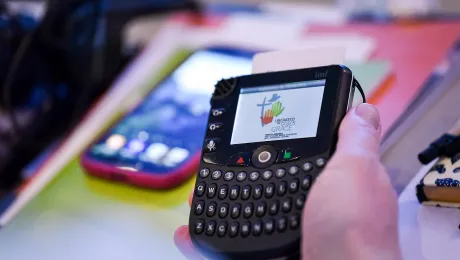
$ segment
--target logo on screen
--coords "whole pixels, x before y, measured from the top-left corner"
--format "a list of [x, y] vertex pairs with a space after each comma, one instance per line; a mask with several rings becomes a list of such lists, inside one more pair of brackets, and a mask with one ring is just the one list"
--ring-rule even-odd
[[265, 98], [261, 104], [257, 104], [258, 107], [261, 107], [261, 114], [260, 118], [262, 126], [263, 127], [264, 126], [272, 123], [274, 118], [275, 118], [281, 115], [285, 108], [280, 100], [281, 96], [277, 95], [279, 94], [274, 93], [271, 98], [269, 98], [267, 102], [267, 97], [263, 97]]

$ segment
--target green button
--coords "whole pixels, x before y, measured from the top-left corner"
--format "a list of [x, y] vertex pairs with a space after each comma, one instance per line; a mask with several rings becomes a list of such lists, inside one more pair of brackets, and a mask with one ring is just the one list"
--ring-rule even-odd
[[290, 159], [291, 157], [291, 152], [285, 152], [284, 155], [284, 159]]

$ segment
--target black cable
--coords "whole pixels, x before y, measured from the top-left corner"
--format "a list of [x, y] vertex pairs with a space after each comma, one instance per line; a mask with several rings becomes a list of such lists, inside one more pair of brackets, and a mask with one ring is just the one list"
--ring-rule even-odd
[[362, 97], [363, 101], [363, 103], [366, 103], [366, 99], [365, 94], [359, 82], [354, 78], [353, 79], [353, 83], [360, 93]]

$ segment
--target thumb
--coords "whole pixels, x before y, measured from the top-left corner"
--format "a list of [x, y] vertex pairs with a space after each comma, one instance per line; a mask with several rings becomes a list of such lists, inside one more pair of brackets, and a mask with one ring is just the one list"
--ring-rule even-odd
[[372, 104], [363, 103], [351, 109], [344, 118], [340, 126], [337, 146], [335, 154], [339, 157], [347, 155], [370, 156], [379, 156], [380, 152], [380, 135], [381, 131], [380, 120], [380, 116], [378, 111]]

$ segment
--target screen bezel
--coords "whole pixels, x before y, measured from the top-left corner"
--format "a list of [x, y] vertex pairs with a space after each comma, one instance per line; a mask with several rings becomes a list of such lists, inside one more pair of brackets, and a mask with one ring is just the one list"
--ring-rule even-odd
[[[107, 138], [110, 134], [111, 129], [117, 125], [128, 116], [133, 111], [144, 102], [144, 98], [141, 101], [126, 112], [114, 122], [104, 129], [104, 130], [86, 149], [82, 157], [86, 164], [104, 164], [113, 167], [113, 171], [124, 172], [123, 168], [129, 168], [137, 173], [143, 172], [146, 174], [166, 174], [166, 173], [170, 174], [175, 172], [188, 165], [193, 161], [198, 159], [201, 149], [197, 149], [196, 151], [190, 151], [188, 158], [181, 163], [175, 166], [170, 168], [150, 163], [150, 166], [139, 170], [136, 169], [136, 162], [129, 162], [135, 160], [130, 160], [128, 161], [118, 156], [116, 157], [110, 157], [94, 156], [91, 152], [91, 147], [102, 139]], [[241, 49], [229, 47], [212, 46], [210, 47], [199, 49], [191, 52], [184, 58], [168, 73], [159, 81], [155, 85], [152, 89], [145, 94], [145, 98], [157, 89], [155, 88], [169, 80], [172, 74], [190, 58], [197, 52], [202, 51], [210, 52], [227, 55], [235, 57], [239, 57], [251, 59], [258, 51], [247, 49]], [[207, 124], [203, 123], [203, 127], [205, 128]], [[187, 136], [186, 132], [183, 136]], [[147, 164], [144, 161], [143, 164]]]
[[[338, 65], [321, 67], [259, 74], [247, 76], [239, 77], [236, 87], [230, 95], [223, 99], [217, 99], [212, 101], [212, 108], [222, 108], [226, 109], [225, 116], [221, 118], [213, 118], [211, 114], [208, 122], [215, 122], [220, 120], [224, 126], [220, 132], [212, 132], [208, 131], [207, 138], [219, 138], [220, 142], [215, 160], [220, 164], [226, 164], [228, 158], [241, 152], [252, 152], [259, 147], [263, 145], [270, 145], [275, 147], [279, 152], [287, 148], [296, 150], [298, 155], [303, 158], [307, 158], [333, 149], [335, 141], [335, 135], [338, 125], [338, 116], [339, 106], [348, 101], [349, 96], [343, 97], [345, 92], [348, 95], [351, 87], [351, 72], [348, 68]], [[278, 84], [283, 84], [297, 82], [319, 80], [324, 78], [326, 81], [321, 107], [316, 137], [300, 138], [284, 140], [238, 144], [230, 145], [231, 137], [236, 118], [236, 112], [241, 89]], [[319, 77], [317, 75], [323, 75], [327, 72], [327, 76]]]

